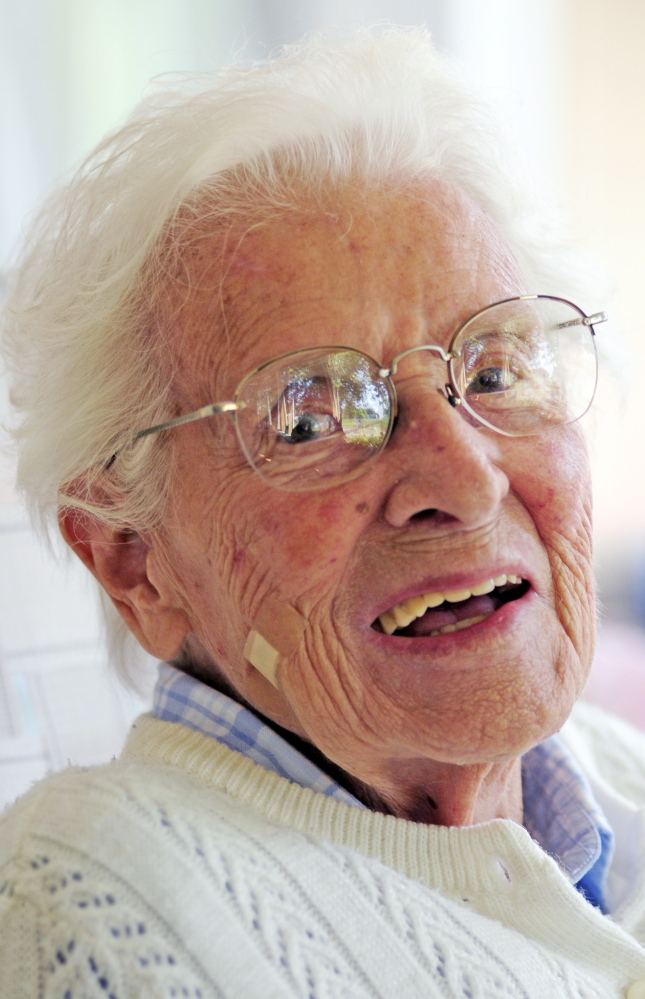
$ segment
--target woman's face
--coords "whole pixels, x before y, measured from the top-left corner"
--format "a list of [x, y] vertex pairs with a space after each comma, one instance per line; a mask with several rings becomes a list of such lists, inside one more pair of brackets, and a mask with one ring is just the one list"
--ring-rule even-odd
[[[169, 581], [194, 633], [240, 694], [265, 714], [306, 736], [341, 767], [371, 784], [375, 773], [429, 759], [459, 764], [510, 760], [560, 727], [585, 682], [592, 652], [594, 629], [590, 493], [585, 446], [577, 425], [536, 437], [510, 439], [473, 426], [438, 391], [446, 381], [445, 363], [421, 352], [402, 364], [395, 378], [399, 404], [398, 422], [386, 450], [358, 479], [330, 489], [300, 493], [273, 489], [246, 465], [228, 415], [173, 430], [173, 500], [165, 527], [156, 539], [157, 571]], [[201, 240], [192, 253], [197, 276], [189, 303], [175, 308], [178, 402], [183, 412], [231, 396], [242, 375], [273, 356], [302, 347], [341, 344], [364, 350], [385, 365], [402, 350], [424, 343], [446, 345], [460, 322], [486, 305], [524, 292], [509, 248], [484, 212], [457, 189], [435, 183], [408, 190], [338, 198], [336, 213], [277, 221], [250, 232], [223, 251], [220, 243]], [[420, 594], [471, 589], [505, 573], [529, 582], [524, 595], [505, 604], [475, 602], [465, 619], [485, 617], [456, 631], [444, 631], [442, 619], [431, 618], [412, 636], [387, 635], [374, 625], [380, 614]], [[279, 668], [277, 692], [244, 658], [243, 649], [251, 623], [268, 597], [298, 609], [308, 623], [299, 647]]]

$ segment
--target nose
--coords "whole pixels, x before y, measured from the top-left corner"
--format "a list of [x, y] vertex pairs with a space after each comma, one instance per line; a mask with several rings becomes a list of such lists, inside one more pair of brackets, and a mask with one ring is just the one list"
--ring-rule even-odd
[[397, 385], [399, 413], [396, 429], [389, 446], [390, 471], [396, 478], [386, 500], [385, 517], [391, 525], [400, 528], [413, 518], [422, 514], [443, 514], [442, 523], [448, 519], [454, 526], [469, 530], [484, 526], [494, 521], [509, 490], [509, 480], [500, 465], [501, 439], [472, 425], [437, 388], [433, 380], [426, 375], [413, 377]]

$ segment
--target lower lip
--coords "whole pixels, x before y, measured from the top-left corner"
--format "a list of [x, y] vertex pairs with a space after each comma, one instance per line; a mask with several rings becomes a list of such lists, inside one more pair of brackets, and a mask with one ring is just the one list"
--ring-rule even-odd
[[534, 601], [537, 597], [535, 590], [531, 587], [524, 596], [504, 604], [482, 621], [457, 631], [440, 634], [415, 637], [388, 635], [376, 631], [370, 627], [371, 637], [394, 652], [422, 652], [466, 646], [480, 638], [489, 638], [497, 634], [501, 637], [506, 635], [509, 630], [517, 628], [521, 623], [521, 619], [531, 608]]

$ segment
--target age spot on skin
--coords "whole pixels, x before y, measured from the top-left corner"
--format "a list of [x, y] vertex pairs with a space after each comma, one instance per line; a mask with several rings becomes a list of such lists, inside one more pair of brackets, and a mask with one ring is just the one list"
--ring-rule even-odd
[[555, 491], [551, 486], [546, 490], [546, 494], [544, 500], [538, 504], [540, 509], [544, 509], [549, 507], [553, 505], [555, 495]]
[[358, 513], [367, 513], [369, 510], [369, 504], [366, 502], [362, 502], [357, 504], [355, 508]]
[[267, 265], [257, 260], [252, 256], [247, 254], [243, 254], [238, 251], [231, 264], [231, 269], [235, 271], [241, 271], [249, 273], [263, 274], [268, 273], [269, 269]]

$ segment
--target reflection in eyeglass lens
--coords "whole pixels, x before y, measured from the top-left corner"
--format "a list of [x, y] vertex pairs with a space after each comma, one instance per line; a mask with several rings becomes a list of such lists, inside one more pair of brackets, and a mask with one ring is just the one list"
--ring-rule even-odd
[[574, 421], [585, 412], [593, 395], [596, 367], [595, 350], [590, 332], [581, 322], [581, 317], [566, 303], [543, 300], [498, 305], [479, 316], [463, 330], [463, 338], [456, 346], [461, 355], [454, 365], [459, 389], [469, 410], [495, 428], [511, 434], [531, 434]]
[[350, 350], [311, 350], [269, 363], [248, 379], [243, 388], [244, 409], [238, 422], [245, 449], [253, 464], [272, 479], [278, 477], [286, 487], [301, 478], [345, 476], [379, 449], [387, 435], [390, 419], [389, 393], [373, 361], [358, 352]]

